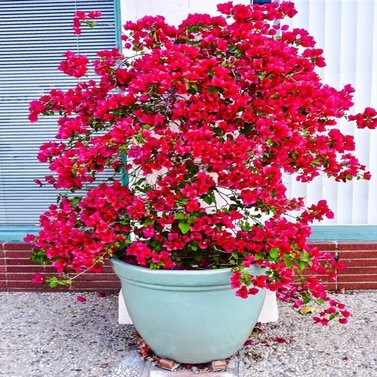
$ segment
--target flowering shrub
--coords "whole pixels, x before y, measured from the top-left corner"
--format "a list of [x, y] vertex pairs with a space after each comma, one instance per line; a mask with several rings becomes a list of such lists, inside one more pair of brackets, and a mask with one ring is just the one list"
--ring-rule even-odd
[[[47, 282], [52, 286], [72, 283], [76, 276], [86, 271], [100, 271], [105, 260], [115, 254], [127, 262], [154, 269], [210, 269], [232, 267], [231, 284], [238, 296], [245, 297], [263, 288], [295, 296], [295, 306], [299, 307], [312, 301], [328, 304], [313, 320], [325, 324], [334, 317], [344, 324], [349, 314], [343, 304], [329, 298], [318, 275], [335, 276], [333, 271], [342, 267], [341, 263], [307, 243], [311, 222], [334, 216], [324, 200], [306, 208], [302, 198], [289, 198], [282, 180], [283, 174], [295, 175], [299, 181], [309, 182], [321, 173], [340, 181], [371, 177], [353, 154], [355, 146], [352, 136], [343, 135], [337, 127], [337, 119], [356, 120], [358, 127], [376, 128], [377, 112], [370, 108], [361, 114], [350, 115], [353, 88], [347, 85], [340, 91], [322, 83], [315, 69], [325, 65], [322, 53], [306, 30], [289, 28], [279, 24], [285, 16], [292, 17], [296, 12], [291, 2], [251, 6], [224, 4], [217, 6], [221, 16], [191, 15], [177, 27], [166, 24], [163, 17], [145, 17], [138, 21], [125, 23], [124, 47], [131, 53], [125, 56], [116, 49], [99, 52], [92, 65], [99, 79], [83, 81], [67, 91], [53, 90], [30, 104], [30, 121], [36, 121], [42, 115], [58, 115], [56, 140], [42, 144], [38, 157], [41, 162], [47, 162], [52, 172], [45, 180], [57, 189], [69, 190], [72, 194], [62, 195], [40, 218], [41, 230], [38, 236], [28, 236], [26, 240], [34, 244], [32, 259], [41, 263], [51, 263], [63, 277], [34, 277], [37, 283]], [[84, 56], [68, 51], [59, 69], [74, 77], [86, 76], [90, 61]], [[99, 12], [81, 13], [75, 17], [75, 33], [83, 21], [91, 26], [91, 19], [99, 16]], [[250, 276], [247, 269], [253, 263], [266, 268], [266, 275]], [[119, 182], [125, 171], [131, 183], [126, 187]], [[74, 193], [97, 181], [83, 196]], [[110, 178], [99, 180], [104, 170], [112, 172]]]

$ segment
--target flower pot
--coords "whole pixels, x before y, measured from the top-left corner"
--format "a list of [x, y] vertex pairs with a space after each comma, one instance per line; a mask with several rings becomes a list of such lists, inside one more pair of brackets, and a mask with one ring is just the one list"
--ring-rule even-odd
[[[144, 340], [157, 355], [183, 363], [202, 363], [226, 358], [237, 352], [242, 346], [254, 327], [262, 308], [265, 292], [261, 291], [256, 295], [243, 299], [235, 296], [235, 291], [230, 286], [231, 269], [207, 270], [153, 270], [128, 264], [116, 258], [112, 258], [112, 265], [115, 272], [121, 280], [122, 290], [127, 308], [135, 327]], [[264, 273], [261, 268], [253, 266], [250, 273], [258, 275]]]

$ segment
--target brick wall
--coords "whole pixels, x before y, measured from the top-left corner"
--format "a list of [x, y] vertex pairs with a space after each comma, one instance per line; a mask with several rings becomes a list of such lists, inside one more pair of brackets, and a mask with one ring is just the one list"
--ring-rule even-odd
[[[31, 246], [23, 243], [0, 243], [0, 291], [52, 291], [47, 287], [43, 287], [31, 283], [31, 279], [35, 273], [47, 273], [52, 277], [56, 271], [50, 266], [42, 266], [31, 262], [29, 258]], [[101, 273], [87, 273], [79, 277], [72, 288], [56, 288], [54, 291], [58, 290], [63, 291], [71, 290], [80, 291], [99, 291], [112, 292], [119, 291], [120, 285], [118, 278], [112, 271], [111, 267], [108, 262]]]
[[[377, 241], [359, 242], [347, 242], [328, 241], [324, 242], [317, 242], [314, 244], [322, 250], [333, 253], [347, 264], [347, 269], [343, 271], [338, 272], [336, 281], [328, 284], [328, 288], [333, 290], [372, 289], [377, 289]], [[0, 291], [25, 291], [48, 290], [50, 289], [34, 285], [30, 281], [35, 272], [46, 272], [53, 275], [54, 271], [51, 267], [33, 264], [29, 259], [30, 253], [30, 246], [23, 243], [0, 243]], [[118, 279], [112, 271], [108, 263], [104, 268], [102, 273], [89, 273], [82, 275], [70, 290], [83, 291], [102, 291], [111, 292], [118, 291], [120, 287]], [[67, 290], [67, 288], [60, 288], [57, 290]]]

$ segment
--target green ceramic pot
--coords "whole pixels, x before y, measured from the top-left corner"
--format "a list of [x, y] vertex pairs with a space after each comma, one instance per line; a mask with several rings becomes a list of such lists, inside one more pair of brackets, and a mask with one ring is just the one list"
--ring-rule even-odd
[[[128, 264], [112, 257], [112, 266], [121, 281], [124, 298], [129, 314], [137, 330], [144, 340], [157, 355], [183, 363], [195, 364], [208, 362], [227, 358], [238, 351], [250, 334], [256, 323], [263, 305], [265, 295], [265, 291], [260, 291], [257, 295], [244, 299], [235, 296], [235, 290], [230, 288], [231, 269], [191, 271], [193, 270], [153, 270]], [[264, 273], [260, 267], [252, 267], [250, 273], [258, 275]]]

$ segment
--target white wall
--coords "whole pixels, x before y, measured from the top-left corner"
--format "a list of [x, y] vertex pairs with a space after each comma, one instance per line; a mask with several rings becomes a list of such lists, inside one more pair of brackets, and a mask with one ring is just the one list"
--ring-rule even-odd
[[[377, 1], [373, 0], [295, 0], [298, 13], [290, 23], [295, 27], [305, 27], [316, 39], [319, 47], [324, 48], [327, 65], [321, 72], [326, 82], [340, 89], [345, 84], [350, 83], [356, 88], [355, 107], [357, 111], [366, 106], [372, 106], [377, 107]], [[309, 185], [301, 184], [289, 178], [287, 182], [291, 196], [306, 196], [308, 205], [325, 197], [335, 213], [335, 220], [329, 220], [326, 224], [350, 224], [359, 225], [364, 224], [377, 225], [377, 132], [371, 132], [364, 130], [356, 130], [346, 125], [341, 127], [346, 133], [354, 134], [357, 144], [357, 154], [361, 161], [368, 166], [374, 176], [370, 182], [359, 181], [345, 184], [333, 182], [325, 178], [319, 178]], [[147, 14], [152, 15], [163, 15], [168, 22], [177, 24], [189, 13], [210, 13], [215, 14], [217, 3], [227, 1], [211, 0], [122, 0], [121, 10], [123, 23], [130, 19], [134, 20]], [[234, 3], [250, 4], [250, 0], [234, 0]]]

